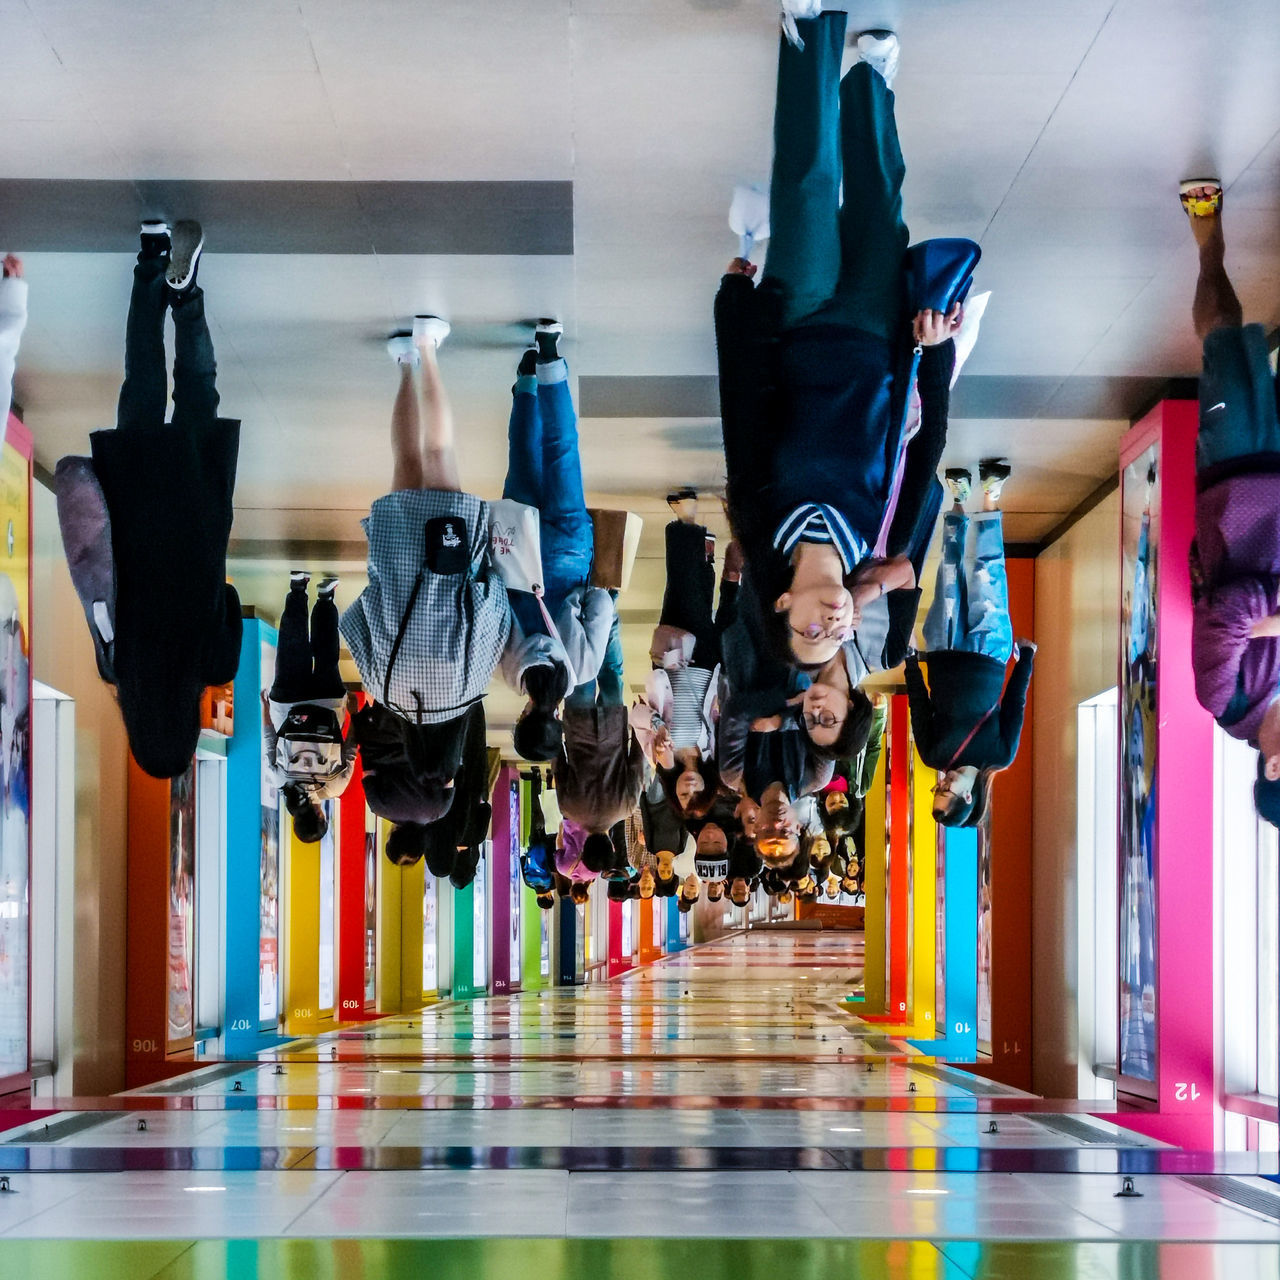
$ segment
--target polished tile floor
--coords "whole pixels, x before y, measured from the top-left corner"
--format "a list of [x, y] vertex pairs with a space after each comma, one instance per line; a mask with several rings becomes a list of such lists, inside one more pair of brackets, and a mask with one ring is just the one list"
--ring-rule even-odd
[[[786, 1239], [796, 1275], [905, 1276], [1280, 1277], [1280, 1222], [1214, 1197], [1177, 1174], [1169, 1153], [1107, 1121], [935, 1066], [857, 1020], [843, 999], [861, 979], [858, 949], [847, 937], [772, 933], [733, 937], [599, 986], [434, 1006], [419, 1013], [288, 1045], [251, 1063], [221, 1064], [113, 1099], [68, 1100], [61, 1112], [0, 1133], [0, 1171], [12, 1189], [0, 1195], [0, 1274], [153, 1276], [395, 1274], [429, 1261], [435, 1275], [472, 1274], [519, 1255], [530, 1274], [592, 1269], [641, 1276], [731, 1275], [733, 1251]], [[1136, 1177], [1140, 1198], [1116, 1199], [1123, 1172]], [[452, 1238], [427, 1254], [413, 1237]], [[518, 1255], [502, 1254], [500, 1237], [524, 1241]], [[647, 1238], [654, 1248], [633, 1253], [630, 1238]]]

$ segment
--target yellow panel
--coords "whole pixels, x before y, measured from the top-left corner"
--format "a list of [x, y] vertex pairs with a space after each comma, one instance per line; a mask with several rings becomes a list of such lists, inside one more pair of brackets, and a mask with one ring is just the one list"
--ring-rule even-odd
[[305, 844], [297, 839], [290, 819], [286, 844], [286, 892], [283, 904], [285, 945], [283, 1008], [285, 1031], [292, 1034], [314, 1030], [318, 1024], [319, 976], [318, 964], [319, 946], [320, 880], [317, 846]]
[[377, 982], [377, 1008], [380, 1013], [399, 1013], [402, 1007], [401, 914], [403, 870], [389, 863], [385, 856], [385, 844], [391, 825], [379, 820], [378, 845], [378, 926], [376, 964]]
[[886, 1033], [928, 1038], [935, 1035], [937, 907], [937, 827], [932, 815], [932, 789], [937, 777], [937, 772], [925, 765], [913, 749], [912, 810], [912, 827], [910, 847], [912, 930], [909, 991], [910, 1013], [908, 1022], [885, 1028]]
[[401, 982], [400, 1011], [405, 1012], [421, 1008], [423, 1003], [422, 985], [423, 951], [423, 908], [425, 885], [425, 862], [421, 859], [411, 867], [389, 868], [400, 875], [401, 922], [399, 931], [400, 947]]

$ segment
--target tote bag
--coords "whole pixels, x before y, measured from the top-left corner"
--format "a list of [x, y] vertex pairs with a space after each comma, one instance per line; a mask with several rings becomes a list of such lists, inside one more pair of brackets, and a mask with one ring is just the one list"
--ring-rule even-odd
[[508, 498], [490, 502], [490, 534], [492, 563], [508, 588], [541, 595], [543, 587], [539, 511], [534, 507]]

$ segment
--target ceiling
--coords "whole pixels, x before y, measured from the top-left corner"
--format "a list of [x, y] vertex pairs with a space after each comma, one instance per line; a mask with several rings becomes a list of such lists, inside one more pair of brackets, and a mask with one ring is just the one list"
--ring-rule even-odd
[[[246, 600], [275, 610], [292, 560], [343, 569], [354, 593], [363, 568], [358, 519], [391, 479], [388, 421], [395, 380], [380, 338], [416, 310], [439, 309], [456, 323], [441, 359], [460, 423], [463, 483], [488, 496], [501, 488], [510, 379], [531, 316], [561, 315], [583, 400], [582, 459], [590, 501], [638, 510], [648, 518], [636, 580], [622, 601], [631, 683], [639, 683], [661, 589], [662, 494], [675, 485], [721, 486], [710, 301], [734, 244], [725, 216], [735, 181], [768, 181], [777, 14], [768, 0], [442, 0], [411, 6], [389, 0], [135, 0], [0, 0], [0, 248], [27, 253], [32, 315], [16, 389], [44, 465], [85, 446], [88, 430], [110, 424], [119, 382], [134, 225], [141, 212], [198, 213], [208, 230], [203, 268], [225, 410], [244, 419], [232, 567]], [[904, 205], [913, 236], [968, 235], [984, 247], [978, 287], [994, 291], [977, 348], [956, 393], [947, 463], [1005, 452], [1016, 466], [1005, 500], [1010, 541], [1036, 542], [1114, 472], [1118, 436], [1165, 378], [1194, 373], [1199, 359], [1188, 317], [1196, 257], [1175, 196], [1179, 178], [1218, 173], [1227, 185], [1229, 264], [1250, 319], [1280, 319], [1280, 29], [1270, 0], [1102, 0], [854, 2], [849, 27], [895, 26], [903, 41], [897, 112], [908, 171]]]

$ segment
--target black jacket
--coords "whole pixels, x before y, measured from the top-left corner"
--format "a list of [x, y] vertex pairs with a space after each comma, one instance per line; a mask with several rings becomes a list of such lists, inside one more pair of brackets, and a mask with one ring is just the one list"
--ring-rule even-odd
[[553, 768], [557, 799], [561, 814], [590, 833], [607, 833], [614, 824], [628, 815], [637, 806], [643, 783], [644, 759], [642, 749], [631, 731], [627, 706], [582, 708], [566, 705], [562, 714], [564, 744]]
[[180, 776], [192, 762], [198, 741], [200, 700], [205, 687], [231, 682], [239, 665], [242, 624], [239, 597], [226, 580], [226, 554], [231, 527], [240, 423], [236, 420], [219, 419], [192, 427], [136, 426], [91, 434], [92, 463], [110, 514], [116, 590], [113, 666], [123, 718], [133, 755], [145, 771], [159, 778]]
[[[914, 741], [921, 758], [929, 767], [941, 770], [967, 765], [979, 768], [1007, 769], [1017, 755], [1035, 652], [1028, 649], [1021, 651], [1005, 686], [1006, 665], [991, 657], [967, 651], [939, 650], [908, 658], [905, 671]], [[918, 664], [922, 658], [929, 666], [929, 688], [925, 683]], [[991, 713], [966, 745], [965, 740], [990, 709]]]

